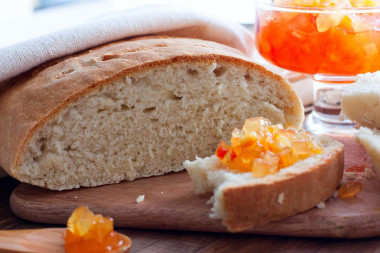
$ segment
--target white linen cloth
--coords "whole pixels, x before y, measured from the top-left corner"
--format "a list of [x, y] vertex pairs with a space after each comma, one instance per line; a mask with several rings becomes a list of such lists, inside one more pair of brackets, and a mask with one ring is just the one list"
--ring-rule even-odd
[[218, 42], [239, 49], [249, 56], [252, 54], [254, 47], [253, 33], [249, 31], [242, 26], [237, 24], [186, 9], [175, 6], [167, 5], [152, 5], [132, 9], [116, 13], [109, 14], [104, 16], [77, 26], [37, 38], [0, 49], [0, 82], [8, 79], [52, 59], [75, 53], [85, 49], [120, 39], [142, 35], [157, 34], [183, 37], [198, 38]]

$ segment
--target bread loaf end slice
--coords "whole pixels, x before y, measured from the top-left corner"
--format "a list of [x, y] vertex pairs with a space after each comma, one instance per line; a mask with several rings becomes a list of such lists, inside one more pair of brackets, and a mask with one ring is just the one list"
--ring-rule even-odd
[[211, 199], [212, 207], [211, 217], [221, 219], [230, 232], [239, 232], [256, 226], [263, 225], [271, 221], [279, 220], [314, 207], [321, 201], [324, 201], [332, 195], [342, 179], [344, 163], [343, 156], [343, 144], [325, 136], [320, 136], [315, 139], [324, 149], [323, 153], [305, 159], [297, 162], [291, 166], [280, 170], [277, 174], [270, 175], [260, 178], [253, 177], [252, 173], [234, 173], [228, 170], [224, 164], [214, 155], [206, 158], [198, 158], [194, 161], [184, 161], [184, 166], [191, 177], [197, 193], [215, 192]]

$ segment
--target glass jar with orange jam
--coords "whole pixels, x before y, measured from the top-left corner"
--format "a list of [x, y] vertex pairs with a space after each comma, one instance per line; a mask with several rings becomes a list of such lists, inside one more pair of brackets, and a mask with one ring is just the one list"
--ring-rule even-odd
[[[263, 7], [258, 9], [256, 20], [256, 45], [262, 57], [280, 67], [290, 70], [311, 74], [356, 75], [360, 73], [372, 72], [380, 70], [380, 12], [370, 8], [380, 3], [368, 0], [274, 0], [274, 4], [293, 6], [290, 9], [279, 11]], [[350, 9], [353, 7], [358, 9]]]
[[277, 66], [289, 70], [299, 72], [309, 75], [313, 79], [314, 87], [314, 112], [306, 119], [305, 128], [314, 134], [337, 133], [353, 134], [352, 122], [348, 120], [342, 122], [337, 118], [341, 111], [340, 104], [343, 86], [355, 82], [357, 74], [380, 71], [380, 0], [256, 0], [256, 19], [255, 26], [256, 46], [258, 51], [264, 59]]

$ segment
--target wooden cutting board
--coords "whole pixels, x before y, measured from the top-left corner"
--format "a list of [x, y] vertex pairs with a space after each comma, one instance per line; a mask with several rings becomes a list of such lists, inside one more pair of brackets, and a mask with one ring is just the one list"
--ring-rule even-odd
[[[26, 184], [20, 184], [14, 191], [10, 200], [12, 211], [18, 216], [24, 219], [37, 222], [59, 224], [65, 224], [69, 216], [75, 207], [82, 205], [88, 206], [96, 213], [101, 213], [114, 218], [116, 226], [131, 228], [182, 230], [218, 232], [226, 232], [226, 229], [219, 220], [209, 218], [210, 205], [206, 203], [212, 194], [195, 195], [191, 181], [186, 172], [168, 174], [163, 176], [140, 179], [132, 182], [126, 182], [93, 188], [84, 188], [60, 192], [43, 189]], [[360, 238], [365, 237], [380, 236], [380, 180], [376, 178], [362, 180], [363, 189], [356, 197], [348, 199], [337, 198], [326, 202], [326, 208], [322, 209], [315, 208], [280, 221], [272, 222], [264, 226], [257, 227], [244, 233], [249, 233], [294, 236]], [[343, 138], [339, 139], [345, 143], [345, 169], [355, 165], [365, 165], [371, 167], [371, 161], [364, 149], [350, 138]], [[135, 199], [140, 195], [145, 195], [145, 200], [138, 204]]]

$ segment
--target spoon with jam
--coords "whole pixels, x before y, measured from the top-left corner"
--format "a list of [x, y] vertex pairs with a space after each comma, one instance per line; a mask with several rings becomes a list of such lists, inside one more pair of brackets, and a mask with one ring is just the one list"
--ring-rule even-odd
[[0, 252], [7, 252], [68, 252], [66, 253], [87, 252], [99, 253], [108, 252], [115, 253], [128, 252], [131, 246], [131, 240], [126, 236], [118, 233], [114, 230], [113, 223], [113, 219], [105, 217], [99, 214], [94, 214], [86, 207], [78, 207], [72, 214], [69, 219], [67, 225], [68, 229], [60, 228], [42, 229], [20, 230], [0, 231]]

